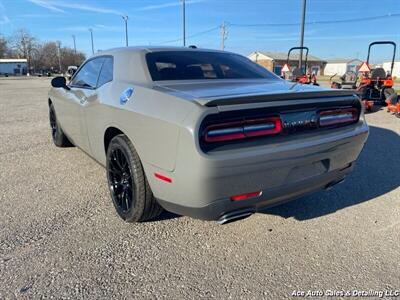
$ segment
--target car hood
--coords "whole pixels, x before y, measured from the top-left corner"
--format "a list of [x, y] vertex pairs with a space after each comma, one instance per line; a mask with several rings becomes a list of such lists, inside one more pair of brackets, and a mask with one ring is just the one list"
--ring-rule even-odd
[[[156, 89], [160, 90], [167, 93], [184, 98], [194, 100], [200, 104], [210, 106], [211, 103], [220, 105], [221, 103], [228, 104], [259, 102], [261, 98], [270, 100], [277, 97], [277, 95], [284, 95], [290, 98], [302, 95], [309, 94], [316, 96], [321, 96], [327, 94], [332, 95], [333, 90], [329, 89], [325, 89], [318, 86], [298, 84], [279, 79], [277, 80], [214, 80], [209, 80], [181, 82], [169, 82], [157, 83]], [[353, 92], [349, 92], [335, 91], [341, 94], [353, 94]], [[288, 96], [292, 93], [292, 97]]]

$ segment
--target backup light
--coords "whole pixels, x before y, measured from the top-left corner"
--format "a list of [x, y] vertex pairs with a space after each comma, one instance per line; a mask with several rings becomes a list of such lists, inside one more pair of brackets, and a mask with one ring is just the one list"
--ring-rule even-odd
[[280, 117], [270, 117], [266, 118], [229, 122], [218, 124], [208, 126], [205, 130], [205, 134], [204, 138], [206, 142], [216, 142], [237, 140], [246, 138], [263, 136], [279, 134], [282, 130], [282, 122]]
[[358, 111], [356, 108], [344, 108], [342, 109], [336, 109], [325, 111], [320, 112], [319, 117], [319, 124], [322, 128], [323, 127], [341, 124], [352, 123], [357, 121], [359, 116]]

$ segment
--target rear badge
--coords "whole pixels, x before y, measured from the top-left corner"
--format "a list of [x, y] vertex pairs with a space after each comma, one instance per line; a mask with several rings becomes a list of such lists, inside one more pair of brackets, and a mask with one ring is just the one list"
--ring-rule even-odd
[[123, 105], [127, 103], [130, 99], [133, 93], [134, 89], [135, 88], [127, 88], [120, 96], [120, 104]]
[[318, 119], [317, 113], [314, 111], [302, 111], [304, 112], [285, 113], [281, 114], [282, 124], [283, 127], [285, 131], [289, 131], [290, 132], [307, 129], [313, 128], [317, 127], [317, 123]]

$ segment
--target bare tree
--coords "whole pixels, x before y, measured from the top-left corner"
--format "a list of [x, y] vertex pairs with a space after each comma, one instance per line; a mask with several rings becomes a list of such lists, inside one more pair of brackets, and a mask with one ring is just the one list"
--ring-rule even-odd
[[37, 41], [26, 29], [19, 29], [7, 40], [0, 36], [0, 57], [25, 58], [28, 60], [28, 68], [29, 72], [34, 71], [48, 71], [53, 72], [57, 71], [61, 72], [65, 72], [70, 65], [80, 65], [85, 59], [85, 54], [68, 47], [61, 47], [61, 42], [50, 41], [42, 43]]
[[45, 70], [54, 70], [59, 69], [58, 64], [58, 46], [56, 42], [46, 42], [40, 47], [39, 54], [39, 60], [40, 64], [39, 65], [40, 69]]
[[[76, 52], [72, 49], [68, 47], [59, 47], [59, 43], [51, 41], [52, 42], [47, 42], [41, 45], [39, 45], [38, 50], [35, 56], [34, 63], [35, 69], [39, 70], [54, 71], [56, 70], [61, 72], [65, 72], [70, 65], [80, 65], [85, 59], [85, 55], [81, 52], [78, 51]], [[59, 65], [61, 62], [61, 70], [59, 70]]]
[[62, 70], [65, 71], [67, 70], [68, 66], [78, 66], [83, 63], [83, 62], [86, 58], [84, 54], [83, 53], [78, 51], [75, 53], [74, 49], [67, 47], [62, 47], [60, 53], [61, 51], [61, 60]]
[[7, 41], [4, 37], [0, 36], [0, 58], [2, 58], [6, 57], [7, 51], [8, 53], [8, 48]]
[[37, 42], [35, 38], [30, 34], [28, 30], [24, 29], [20, 29], [16, 31], [15, 31], [10, 40], [11, 41], [11, 45], [15, 53], [18, 57], [19, 58], [26, 58], [28, 61], [28, 70], [32, 69], [31, 68], [31, 61], [33, 53], [37, 47]]

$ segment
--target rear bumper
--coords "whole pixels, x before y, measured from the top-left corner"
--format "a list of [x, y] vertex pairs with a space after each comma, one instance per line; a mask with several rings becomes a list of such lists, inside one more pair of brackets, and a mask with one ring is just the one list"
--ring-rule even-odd
[[[207, 220], [217, 220], [226, 214], [244, 209], [254, 212], [262, 208], [280, 204], [324, 188], [341, 180], [352, 171], [354, 163], [363, 147], [368, 135], [368, 127], [365, 122], [361, 121], [354, 126], [324, 135], [306, 136], [292, 142], [226, 152], [210, 155], [205, 155], [194, 145], [193, 140], [182, 131], [175, 170], [171, 173], [148, 164], [144, 164], [147, 178], [155, 196], [166, 210], [179, 214]], [[261, 191], [261, 195], [255, 198], [241, 201], [231, 201], [231, 196]], [[171, 184], [161, 181], [152, 176], [156, 172], [161, 172], [172, 179]]]
[[342, 181], [354, 168], [354, 164], [350, 164], [348, 167], [342, 170], [336, 170], [325, 174], [321, 176], [305, 180], [295, 183], [281, 186], [274, 188], [262, 190], [261, 196], [253, 199], [238, 201], [233, 201], [228, 197], [211, 203], [201, 207], [193, 207], [181, 205], [159, 199], [159, 203], [167, 210], [178, 214], [188, 216], [199, 219], [208, 220], [218, 220], [224, 218], [224, 216], [239, 213], [254, 213], [261, 209], [276, 206], [285, 203], [303, 196], [332, 186]]

